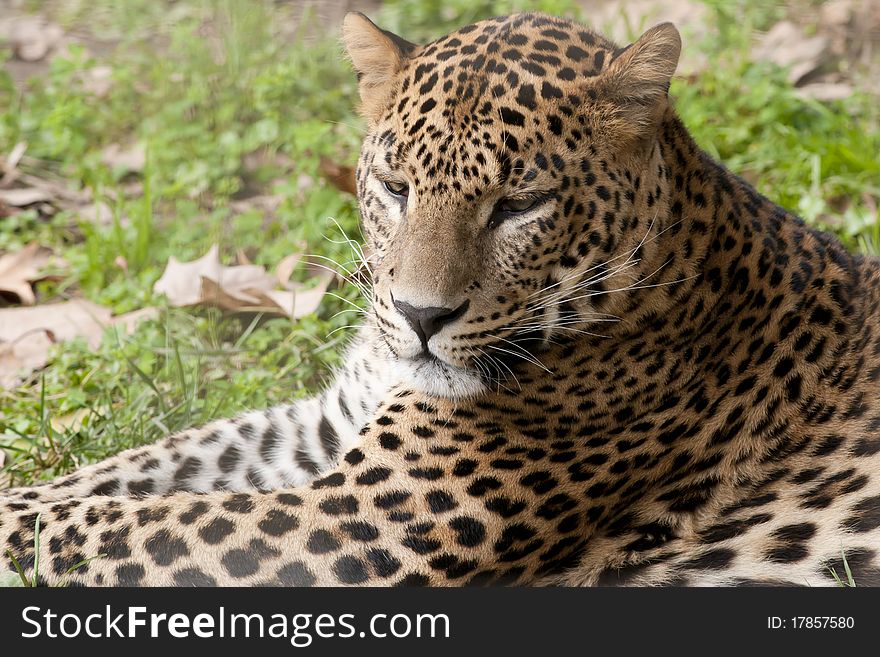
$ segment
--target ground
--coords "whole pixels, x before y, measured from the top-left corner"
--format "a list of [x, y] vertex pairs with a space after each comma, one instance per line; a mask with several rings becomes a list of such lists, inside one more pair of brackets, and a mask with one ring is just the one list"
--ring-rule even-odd
[[[8, 371], [0, 342], [0, 378], [9, 381], [0, 391], [0, 448], [5, 460], [3, 485], [45, 480], [118, 451], [195, 424], [304, 395], [326, 378], [362, 302], [356, 287], [344, 284], [325, 297], [317, 312], [295, 319], [198, 307], [181, 309], [153, 289], [170, 257], [193, 261], [218, 243], [223, 262], [250, 261], [272, 269], [291, 253], [318, 254], [350, 266], [353, 254], [342, 235], [359, 238], [355, 201], [327, 172], [353, 163], [362, 126], [355, 112], [355, 81], [338, 44], [338, 26], [345, 9], [356, 8], [411, 40], [425, 40], [472, 20], [521, 8], [576, 15], [625, 41], [661, 16], [651, 2], [502, 1], [277, 3], [132, 1], [122, 6], [110, 1], [0, 2], [0, 191], [29, 187], [49, 194], [46, 200], [20, 206], [0, 201], [0, 253], [14, 254], [34, 242], [63, 259], [35, 289], [36, 307], [70, 299], [88, 299], [119, 315], [145, 308], [159, 309], [130, 332], [110, 328], [101, 340], [56, 341], [44, 366], [24, 375]], [[661, 3], [683, 24], [685, 58], [672, 90], [681, 116], [700, 144], [778, 203], [837, 233], [851, 249], [880, 254], [880, 109], [875, 88], [879, 14], [858, 0], [827, 2], [837, 13], [807, 1], [771, 6], [757, 0]], [[37, 35], [27, 42], [10, 24], [31, 16]]]

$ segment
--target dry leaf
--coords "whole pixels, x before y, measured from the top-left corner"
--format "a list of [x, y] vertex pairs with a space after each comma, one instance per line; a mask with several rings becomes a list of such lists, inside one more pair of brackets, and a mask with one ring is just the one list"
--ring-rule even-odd
[[788, 20], [779, 22], [761, 37], [753, 53], [754, 58], [769, 61], [781, 67], [788, 68], [788, 77], [791, 82], [796, 84], [821, 66], [823, 58], [827, 51], [829, 43], [828, 37], [822, 34], [807, 36], [801, 28]]
[[51, 201], [52, 197], [48, 190], [42, 188], [26, 187], [27, 188], [0, 189], [0, 201], [14, 207], [24, 207], [43, 202]]
[[282, 259], [276, 267], [276, 279], [281, 286], [290, 289], [290, 279], [297, 266], [302, 258], [301, 254], [295, 253], [289, 255]]
[[0, 30], [0, 35], [10, 43], [13, 54], [19, 60], [30, 62], [38, 61], [46, 57], [48, 53], [60, 45], [63, 35], [63, 31], [57, 24], [49, 23], [37, 16], [14, 17], [10, 20], [4, 20]]
[[201, 277], [200, 284], [201, 303], [207, 303], [228, 311], [267, 312], [286, 312], [282, 307], [275, 308], [276, 304], [267, 296], [268, 291], [253, 287], [224, 287], [210, 278]]
[[236, 259], [238, 265], [248, 265], [252, 264], [250, 259], [244, 249], [236, 249]]
[[174, 306], [187, 306], [196, 305], [206, 302], [202, 292], [202, 279], [207, 279], [218, 284], [226, 291], [243, 291], [249, 289], [270, 290], [275, 284], [275, 279], [267, 274], [264, 268], [258, 265], [240, 265], [229, 267], [224, 266], [219, 262], [219, 247], [215, 244], [203, 257], [188, 263], [182, 263], [172, 256], [169, 261], [163, 274], [153, 287], [156, 293], [164, 293]]
[[4, 168], [8, 170], [15, 169], [26, 151], [28, 145], [27, 142], [22, 141], [17, 143], [13, 148], [8, 157], [5, 158]]
[[354, 196], [357, 194], [356, 183], [355, 168], [347, 165], [342, 165], [332, 161], [328, 158], [321, 156], [319, 166], [320, 172], [324, 178], [328, 180], [332, 185], [341, 191]]
[[46, 365], [49, 350], [53, 344], [83, 336], [92, 348], [99, 347], [105, 328], [112, 326], [122, 326], [128, 333], [138, 321], [156, 315], [156, 308], [146, 308], [112, 318], [110, 309], [85, 300], [78, 299], [60, 303], [22, 308], [0, 309], [0, 386], [8, 389], [18, 384], [25, 375]]
[[269, 298], [291, 318], [301, 318], [316, 311], [320, 306], [329, 285], [335, 277], [331, 272], [326, 272], [318, 277], [318, 284], [312, 287], [298, 286], [296, 290], [270, 291], [266, 293]]
[[[36, 301], [32, 288], [32, 283], [49, 278], [41, 272], [49, 262], [52, 255], [51, 249], [40, 246], [36, 243], [31, 243], [20, 251], [0, 256], [0, 295], [7, 297], [12, 297], [13, 302], [24, 305], [33, 305]], [[63, 263], [62, 259], [56, 262]]]
[[855, 2], [852, 0], [825, 0], [819, 9], [820, 22], [824, 26], [844, 26], [849, 24], [855, 12]]
[[805, 98], [811, 98], [816, 100], [825, 101], [840, 100], [845, 99], [852, 95], [854, 91], [853, 87], [845, 83], [818, 82], [806, 85], [795, 90], [796, 95]]
[[[282, 261], [274, 276], [267, 273], [263, 266], [249, 264], [225, 266], [219, 262], [219, 249], [215, 244], [203, 257], [188, 263], [183, 263], [171, 257], [162, 276], [153, 287], [155, 292], [165, 294], [173, 306], [211, 306], [234, 312], [261, 312], [298, 318], [315, 311], [333, 278], [333, 272], [321, 272], [317, 286], [310, 288], [288, 281], [300, 256], [289, 256]], [[287, 289], [277, 289], [280, 284]]]
[[18, 178], [19, 174], [17, 167], [27, 148], [27, 142], [22, 141], [17, 143], [5, 158], [0, 159], [0, 172], [3, 172], [0, 176], [0, 186], [8, 187]]
[[153, 318], [158, 316], [158, 309], [154, 307], [147, 307], [119, 315], [111, 318], [109, 326], [125, 327], [126, 333], [131, 333], [139, 322], [144, 320]]
[[123, 169], [124, 171], [136, 173], [143, 171], [146, 160], [146, 155], [144, 146], [139, 143], [134, 143], [123, 148], [118, 144], [110, 144], [101, 151], [101, 159], [103, 163], [111, 167], [116, 168]]
[[51, 199], [61, 199], [72, 203], [79, 204], [85, 203], [91, 200], [91, 193], [88, 189], [79, 191], [71, 189], [63, 182], [56, 182], [37, 177], [33, 175], [22, 173], [19, 177], [21, 181], [49, 195]]

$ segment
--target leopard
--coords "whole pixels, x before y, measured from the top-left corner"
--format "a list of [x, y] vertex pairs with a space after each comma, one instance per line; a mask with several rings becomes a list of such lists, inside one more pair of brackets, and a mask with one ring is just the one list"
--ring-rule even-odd
[[832, 235], [809, 226], [701, 150], [675, 111], [670, 89], [683, 45], [677, 28], [664, 22], [623, 48], [580, 22], [538, 13], [522, 13], [475, 22], [422, 46], [380, 28], [362, 14], [350, 13], [343, 20], [342, 39], [355, 72], [365, 130], [356, 173], [360, 217], [369, 251], [369, 308], [331, 383], [313, 396], [181, 432], [41, 484], [1, 492], [0, 542], [30, 575], [39, 559], [39, 583], [93, 586], [750, 586], [832, 586], [847, 572], [859, 586], [880, 586], [880, 258], [851, 253]]

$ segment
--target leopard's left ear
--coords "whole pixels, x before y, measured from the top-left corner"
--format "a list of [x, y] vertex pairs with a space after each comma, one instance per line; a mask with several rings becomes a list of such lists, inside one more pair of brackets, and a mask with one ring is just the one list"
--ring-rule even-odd
[[681, 49], [681, 38], [678, 31], [672, 23], [663, 23], [648, 30], [636, 41], [621, 52], [598, 78], [599, 94], [602, 99], [611, 102], [615, 107], [615, 114], [620, 120], [620, 128], [637, 138], [647, 138], [654, 134], [658, 122], [667, 107], [669, 85], [678, 63]]
[[396, 76], [402, 68], [409, 55], [417, 46], [377, 26], [360, 12], [350, 12], [344, 18], [342, 30], [342, 38], [349, 56], [357, 73], [361, 103], [361, 111], [370, 122], [375, 121], [390, 99]]

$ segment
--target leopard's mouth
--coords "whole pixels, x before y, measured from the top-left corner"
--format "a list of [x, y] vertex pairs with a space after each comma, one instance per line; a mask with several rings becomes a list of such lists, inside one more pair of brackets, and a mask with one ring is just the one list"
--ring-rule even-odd
[[472, 363], [462, 364], [451, 362], [435, 352], [428, 350], [409, 360], [413, 367], [418, 371], [437, 376], [455, 376], [463, 374], [476, 375], [480, 374], [479, 369], [474, 367]]
[[543, 332], [532, 329], [525, 331], [510, 330], [503, 326], [498, 331], [498, 335], [489, 335], [485, 341], [470, 346], [464, 345], [458, 349], [467, 355], [458, 357], [445, 353], [442, 344], [438, 348], [433, 345], [428, 346], [416, 355], [397, 354], [398, 359], [424, 372], [431, 372], [438, 375], [453, 375], [465, 373], [472, 376], [477, 376], [489, 383], [516, 376], [516, 369], [524, 364], [537, 362], [537, 354], [545, 350], [548, 343]]
[[397, 361], [402, 368], [403, 379], [417, 389], [431, 396], [459, 399], [469, 398], [478, 395], [486, 390], [490, 381], [479, 368], [458, 365], [449, 362], [431, 352], [412, 358], [402, 358]]
[[377, 327], [400, 370], [402, 380], [429, 394], [446, 397], [469, 397], [479, 391], [517, 385], [521, 367], [530, 363], [540, 364], [533, 352], [539, 352], [547, 345], [544, 333], [531, 327], [522, 328], [514, 324], [507, 323], [489, 328], [474, 343], [466, 340], [464, 335], [454, 334], [440, 336], [441, 339], [425, 340], [418, 345], [413, 334], [401, 333], [401, 327], [395, 326], [388, 320], [382, 321], [381, 309], [376, 308]]

